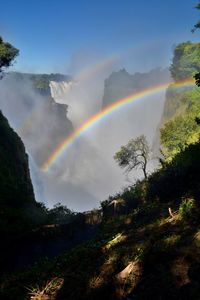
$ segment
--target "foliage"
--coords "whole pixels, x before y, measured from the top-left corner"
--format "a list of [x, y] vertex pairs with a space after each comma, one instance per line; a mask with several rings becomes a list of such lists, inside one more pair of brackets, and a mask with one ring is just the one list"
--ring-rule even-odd
[[184, 150], [177, 154], [170, 162], [166, 163], [164, 167], [157, 171], [149, 177], [148, 183], [148, 187], [147, 196], [148, 201], [155, 199], [159, 201], [166, 202], [170, 200], [174, 202], [175, 204], [180, 202], [181, 197], [185, 196], [189, 193], [199, 200], [200, 194], [199, 184], [200, 176], [200, 165], [199, 160], [200, 146], [200, 142], [190, 145]]
[[49, 210], [48, 209], [47, 215], [48, 213], [47, 222], [49, 224], [65, 224], [73, 220], [73, 218], [75, 215], [75, 213], [73, 212], [65, 206], [60, 203], [56, 204], [55, 204], [53, 208]]
[[[194, 25], [194, 29], [193, 27], [192, 32], [196, 32], [194, 31], [200, 28], [200, 21], [199, 21]], [[196, 5], [196, 9], [198, 9], [199, 11], [200, 7], [200, 2]]]
[[195, 117], [191, 115], [186, 115], [188, 116], [181, 116], [177, 117], [173, 120], [166, 123], [162, 129], [161, 127], [161, 142], [163, 147], [162, 150], [163, 151], [166, 158], [171, 159], [178, 153], [185, 149], [189, 144], [196, 143], [199, 139], [200, 130], [200, 126], [197, 123]]
[[101, 207], [103, 211], [104, 216], [109, 215], [107, 216], [111, 216], [113, 215], [113, 211], [109, 209], [110, 204], [114, 201], [112, 200], [117, 200], [117, 202], [120, 198], [124, 203], [123, 209], [120, 210], [120, 214], [125, 214], [130, 211], [145, 203], [147, 198], [148, 182], [147, 180], [138, 180], [132, 185], [124, 188], [121, 192], [117, 193], [112, 196], [109, 196], [109, 198], [101, 202]]
[[[53, 73], [51, 74], [30, 74], [30, 78], [33, 83], [34, 88], [38, 91], [43, 95], [50, 95], [50, 87], [49, 85], [50, 81], [58, 81], [56, 82], [70, 80], [70, 77], [66, 75], [64, 75], [57, 73]], [[25, 74], [23, 75], [27, 77], [27, 74]]]
[[[176, 284], [178, 280], [184, 279], [187, 275], [185, 270], [193, 270], [193, 262], [199, 267], [198, 254], [199, 248], [192, 242], [198, 231], [198, 226], [194, 225], [186, 226], [184, 221], [178, 219], [171, 222], [168, 221], [168, 205], [153, 202], [143, 205], [133, 210], [127, 215], [118, 217], [114, 219], [109, 219], [102, 224], [99, 234], [96, 238], [73, 249], [72, 251], [64, 253], [63, 255], [52, 260], [45, 259], [32, 267], [9, 274], [1, 278], [1, 284], [0, 297], [5, 300], [12, 299], [14, 292], [16, 299], [25, 299], [30, 297], [30, 291], [36, 295], [43, 292], [43, 296], [53, 297], [56, 291], [56, 299], [99, 300], [103, 298], [108, 299], [119, 299], [119, 293], [123, 293], [123, 297], [129, 298], [133, 295], [139, 299], [171, 299], [171, 294], [174, 300], [183, 299], [183, 292], [180, 284]], [[129, 274], [122, 281], [118, 280], [120, 274], [130, 264], [134, 265], [134, 270]], [[197, 299], [199, 288], [192, 288], [192, 294], [189, 289], [186, 299]], [[131, 223], [127, 226], [126, 219], [131, 219]], [[187, 259], [187, 265], [183, 264], [185, 256]], [[196, 282], [197, 287], [200, 286], [199, 278]], [[194, 279], [190, 278], [192, 283]]]
[[147, 178], [147, 164], [149, 156], [149, 147], [145, 136], [143, 135], [142, 135], [135, 139], [131, 139], [127, 144], [127, 145], [121, 147], [121, 149], [115, 154], [114, 158], [121, 168], [126, 168], [126, 172], [128, 173], [134, 169], [138, 169], [136, 168], [142, 169], [145, 178]]
[[[200, 72], [199, 72], [195, 74], [194, 77], [196, 81], [197, 86], [200, 86]], [[192, 30], [193, 33], [198, 29], [200, 28], [200, 21], [198, 21], [194, 26]], [[196, 6], [197, 9], [200, 9], [200, 4], [199, 2]]]
[[188, 42], [178, 44], [174, 50], [174, 54], [172, 64], [170, 68], [171, 74], [174, 80], [176, 81], [193, 77], [195, 74], [200, 72], [200, 58], [199, 60], [200, 54], [200, 43], [192, 44], [194, 43]]
[[60, 73], [42, 74], [27, 73], [17, 72], [12, 72], [10, 73], [9, 74], [11, 78], [12, 78], [20, 84], [20, 83], [24, 84], [24, 82], [28, 81], [32, 83], [33, 89], [35, 89], [36, 92], [44, 96], [49, 96], [51, 95], [50, 86], [49, 87], [50, 81], [62, 82], [63, 81], [69, 81], [73, 79], [70, 76], [61, 74]]
[[[174, 88], [173, 83], [168, 89], [166, 95], [166, 99], [163, 117], [163, 122], [164, 124], [161, 128], [161, 149], [164, 154], [169, 160], [173, 158], [176, 154], [185, 149], [189, 144], [197, 142], [199, 138], [199, 127], [200, 105], [200, 93], [198, 89], [194, 87], [185, 88]], [[180, 67], [177, 71], [175, 67], [170, 70], [178, 73], [179, 71], [184, 73], [186, 71], [185, 66], [181, 60], [179, 61]], [[194, 59], [195, 55], [197, 60], [199, 59], [198, 54], [194, 49], [200, 46], [197, 44], [191, 44], [195, 46], [191, 55]], [[192, 67], [191, 61], [188, 59], [186, 54], [183, 54], [184, 60], [188, 61], [188, 66]]]
[[188, 107], [191, 107], [191, 101], [192, 93], [197, 94], [199, 97], [199, 91], [195, 84], [193, 85], [195, 86], [183, 87], [178, 87], [178, 88], [173, 84], [171, 84], [167, 89], [165, 99], [164, 110], [162, 118], [162, 123], [169, 121], [173, 118], [177, 116], [181, 115], [185, 112]]
[[4, 42], [1, 36], [0, 38], [0, 76], [2, 76], [2, 72], [3, 72], [5, 68], [9, 67], [14, 59], [16, 58], [19, 53], [19, 50], [14, 47], [9, 43]]
[[[145, 178], [101, 203], [103, 210], [114, 200], [119, 199], [125, 202], [128, 208], [125, 214], [103, 219], [98, 236], [89, 242], [83, 244], [50, 261], [45, 259], [32, 267], [1, 277], [0, 298], [7, 300], [12, 299], [14, 294], [16, 299], [28, 299], [30, 290], [38, 297], [43, 296], [48, 298], [81, 300], [120, 299], [199, 299], [200, 291], [200, 284], [199, 273], [200, 269], [199, 244], [194, 241], [199, 235], [200, 163], [200, 143], [199, 138], [200, 104], [198, 91], [193, 89], [189, 90], [173, 91], [170, 96], [174, 101], [166, 123], [161, 130], [161, 140], [167, 159], [163, 164], [161, 168], [146, 178], [146, 166], [149, 150], [145, 137], [143, 136], [131, 141], [115, 154], [115, 160], [128, 172], [137, 167], [142, 168]], [[175, 81], [190, 76], [200, 68], [199, 57], [199, 44], [195, 46], [188, 42], [176, 47], [175, 54], [171, 71]], [[37, 206], [48, 218], [49, 223], [65, 222], [73, 217], [73, 213], [66, 207], [59, 204], [48, 210], [41, 204]], [[4, 165], [0, 170], [7, 171], [5, 178], [8, 183], [12, 176], [18, 175], [16, 169], [11, 175]], [[134, 269], [124, 277], [120, 276], [130, 265]], [[174, 214], [173, 218], [169, 218], [168, 207], [174, 212], [178, 209], [179, 214]], [[7, 215], [12, 217], [15, 213], [14, 205]], [[9, 137], [14, 136], [10, 128], [7, 133]], [[18, 176], [12, 182], [18, 181], [15, 188], [19, 185]], [[20, 212], [16, 211], [16, 220]], [[24, 216], [24, 210], [20, 211]], [[3, 161], [7, 158], [3, 156]]]
[[[179, 96], [181, 95], [182, 102], [180, 101], [179, 107], [177, 106], [175, 113], [176, 113], [174, 117], [168, 120], [160, 130], [160, 136], [163, 154], [165, 155], [167, 159], [171, 159], [178, 153], [183, 150], [189, 145], [198, 142], [199, 138], [200, 130], [199, 122], [200, 112], [200, 94], [199, 90], [195, 88], [195, 89], [187, 91], [182, 92]], [[174, 98], [176, 101], [176, 94]]]
[[183, 197], [182, 201], [179, 207], [179, 213], [184, 220], [189, 221], [196, 221], [197, 218], [199, 218], [199, 215], [197, 203], [195, 199], [191, 197]]
[[120, 196], [125, 201], [127, 206], [129, 209], [133, 209], [137, 207], [140, 204], [144, 203], [146, 199], [146, 193], [148, 182], [147, 180], [137, 180], [132, 186], [125, 188]]
[[[55, 284], [52, 293], [57, 289], [58, 299], [77, 299], [82, 300], [103, 299], [116, 299], [119, 291], [123, 292], [123, 297], [136, 295], [138, 299], [145, 299], [150, 295], [151, 299], [169, 299], [173, 293], [173, 300], [182, 299], [183, 292], [180, 284], [176, 284], [178, 269], [185, 274], [185, 269], [193, 270], [192, 262], [199, 266], [199, 248], [192, 242], [200, 224], [196, 214], [197, 202], [193, 199], [200, 199], [200, 190], [199, 186], [200, 174], [199, 154], [200, 150], [200, 143], [189, 146], [183, 151], [176, 155], [171, 162], [166, 164], [164, 168], [157, 171], [147, 179], [139, 182], [108, 199], [103, 205], [107, 205], [113, 198], [126, 196], [130, 202], [143, 195], [147, 201], [138, 204], [136, 208], [130, 209], [128, 214], [110, 218], [103, 220], [99, 234], [95, 239], [83, 244], [53, 260], [44, 260], [39, 264], [27, 269], [2, 277], [0, 295], [5, 300], [12, 299], [13, 293], [20, 299], [28, 297], [28, 288], [37, 293], [46, 290], [50, 282], [54, 282], [54, 278], [59, 278], [63, 285]], [[122, 283], [117, 281], [117, 275], [131, 263], [139, 270], [136, 277], [132, 272]], [[180, 206], [179, 211], [185, 218], [169, 220], [168, 207], [172, 207], [173, 212]], [[196, 282], [196, 288], [188, 291], [187, 299], [197, 299], [200, 287], [200, 281]], [[186, 266], [182, 265], [183, 257], [187, 257], [188, 261]], [[181, 198], [188, 199], [180, 205]], [[193, 195], [188, 198], [188, 194]]]

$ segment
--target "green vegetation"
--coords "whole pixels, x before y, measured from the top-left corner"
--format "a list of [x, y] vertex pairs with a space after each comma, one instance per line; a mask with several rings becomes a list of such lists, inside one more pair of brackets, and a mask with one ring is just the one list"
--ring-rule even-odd
[[49, 85], [50, 81], [54, 81], [58, 82], [63, 81], [67, 81], [72, 80], [70, 76], [65, 75], [57, 73], [47, 74], [40, 74], [12, 72], [10, 75], [13, 76], [14, 79], [20, 82], [21, 81], [29, 80], [32, 82], [33, 86], [34, 89], [42, 95], [46, 96], [50, 96], [50, 87]]
[[[200, 212], [199, 207], [200, 191], [199, 187], [200, 173], [199, 155], [200, 151], [200, 142], [187, 147], [173, 158], [171, 162], [165, 162], [164, 166], [146, 179], [136, 182], [133, 186], [110, 198], [101, 204], [105, 213], [111, 201], [117, 198], [123, 199], [127, 205], [127, 210], [116, 215], [109, 211], [110, 215], [104, 217], [97, 237], [52, 260], [44, 259], [32, 267], [20, 270], [1, 277], [1, 290], [0, 295], [2, 299], [12, 299], [14, 292], [17, 299], [30, 299], [30, 295], [34, 297], [55, 297], [52, 299], [78, 299], [82, 300], [99, 299], [122, 299], [133, 296], [137, 299], [146, 299], [147, 295], [152, 299], [197, 299], [200, 291], [200, 283], [198, 274], [200, 267], [199, 239], [200, 233]], [[172, 216], [168, 213], [169, 206], [172, 211]]]
[[[19, 269], [12, 273], [6, 272], [0, 277], [0, 298], [5, 300], [18, 299], [90, 300], [111, 299], [139, 299], [171, 300], [188, 299], [195, 300], [200, 299], [200, 199], [200, 93], [198, 88], [194, 87], [177, 89], [173, 84], [167, 90], [161, 133], [161, 148], [163, 155], [160, 168], [150, 175], [146, 175], [146, 166], [149, 154], [149, 148], [144, 136], [131, 140], [115, 154], [115, 160], [128, 172], [137, 167], [141, 168], [144, 174], [144, 179], [136, 182], [115, 195], [111, 196], [101, 203], [103, 215], [98, 234], [95, 238], [78, 246], [71, 250], [51, 260], [45, 258], [31, 267]], [[0, 189], [1, 221], [0, 227], [2, 231], [13, 235], [20, 232], [25, 227], [35, 228], [28, 211], [34, 212], [34, 220], [39, 220], [48, 224], [72, 222], [77, 215], [59, 204], [50, 210], [35, 202], [29, 176], [27, 160], [22, 143], [9, 126], [6, 119], [0, 114], [0, 180], [2, 188]], [[177, 46], [175, 50], [171, 72], [175, 81], [193, 76], [200, 71], [200, 44], [192, 44], [188, 42]], [[91, 216], [93, 220], [100, 215], [100, 211], [92, 211]], [[13, 219], [16, 226], [14, 231], [10, 224]], [[83, 222], [79, 222], [75, 226], [82, 226]], [[18, 226], [22, 226], [19, 231]]]
[[194, 44], [190, 42], [187, 42], [177, 45], [174, 51], [173, 61], [171, 66], [170, 68], [171, 74], [174, 80], [176, 81], [193, 77], [196, 73], [200, 72], [200, 63], [199, 59], [200, 55], [200, 43]]
[[[194, 77], [196, 81], [197, 86], [200, 86], [200, 72], [199, 72], [195, 74]], [[193, 33], [198, 29], [200, 28], [200, 21], [198, 21], [194, 26], [194, 28], [192, 30]], [[200, 7], [200, 1], [196, 6], [196, 7], [199, 11]]]
[[166, 158], [171, 159], [178, 153], [185, 149], [188, 145], [195, 143], [199, 140], [200, 128], [198, 121], [199, 119], [199, 111], [194, 111], [192, 112], [188, 110], [188, 111], [183, 114], [176, 117], [170, 121], [166, 122], [163, 128], [161, 128], [161, 138], [162, 150]]
[[30, 74], [30, 78], [33, 83], [33, 86], [42, 94], [46, 95], [50, 94], [50, 90], [49, 83], [51, 81], [57, 81], [57, 82], [61, 81], [65, 81], [70, 79], [70, 77], [65, 75], [59, 74], [42, 74], [38, 75]]
[[0, 75], [2, 78], [2, 74], [5, 68], [9, 67], [12, 63], [13, 61], [17, 56], [19, 54], [19, 50], [15, 48], [10, 44], [3, 41], [2, 37], [0, 35]]
[[66, 224], [72, 221], [76, 218], [76, 214], [73, 212], [68, 208], [60, 203], [58, 203], [54, 205], [52, 209], [46, 209], [46, 224]]
[[[178, 153], [186, 148], [188, 145], [196, 143], [199, 139], [200, 125], [199, 127], [200, 107], [200, 90], [195, 86], [176, 88], [173, 84], [167, 89], [166, 98], [162, 120], [162, 124], [160, 132], [161, 150], [165, 157], [170, 160]], [[200, 43], [194, 44], [187, 42], [179, 45], [175, 48], [173, 61], [171, 68], [172, 77], [176, 80], [184, 79], [193, 77], [199, 71], [200, 61]]]
[[200, 288], [199, 276], [192, 277], [193, 272], [197, 274], [200, 266], [199, 253], [199, 222], [194, 224], [192, 219], [182, 220], [182, 213], [174, 214], [174, 218], [170, 218], [168, 212], [168, 206], [173, 204], [173, 209], [179, 209], [172, 203], [163, 203], [153, 202], [138, 207], [127, 214], [107, 219], [103, 221], [99, 235], [94, 239], [77, 247], [73, 250], [53, 260], [44, 260], [32, 267], [4, 276], [1, 281], [1, 299], [12, 299], [14, 292], [16, 299], [30, 299], [30, 297], [50, 297], [54, 299], [88, 299], [122, 299], [133, 296], [137, 299], [158, 299], [198, 299]]
[[[194, 31], [200, 28], [200, 21], [199, 21], [194, 25], [194, 29], [193, 27], [192, 32], [196, 32]], [[198, 9], [199, 11], [200, 7], [200, 2], [196, 5], [196, 9]]]
[[147, 178], [147, 164], [149, 156], [149, 148], [148, 144], [144, 135], [141, 135], [141, 136], [135, 139], [131, 139], [128, 143], [127, 145], [121, 147], [121, 149], [115, 154], [114, 159], [116, 160], [120, 167], [125, 168], [126, 168], [126, 172], [128, 173], [134, 169], [138, 169], [136, 168], [142, 169], [145, 178]]
[[193, 198], [191, 197], [186, 197], [184, 198], [183, 198], [182, 202], [179, 207], [179, 212], [181, 217], [187, 221], [189, 221], [198, 222], [199, 214], [197, 201]]

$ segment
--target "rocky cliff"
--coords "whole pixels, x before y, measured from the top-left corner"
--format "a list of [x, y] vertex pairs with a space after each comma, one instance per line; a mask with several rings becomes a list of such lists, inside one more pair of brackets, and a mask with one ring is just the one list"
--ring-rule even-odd
[[51, 96], [50, 84], [51, 80], [58, 82], [69, 81], [69, 76], [58, 74], [37, 74], [15, 73], [9, 73], [0, 83], [0, 106], [4, 114], [9, 120], [16, 131], [20, 136], [25, 144], [27, 150], [31, 155], [38, 166], [42, 165], [46, 159], [53, 151], [73, 129], [72, 123], [67, 116], [67, 105], [56, 103]]
[[[39, 207], [35, 200], [33, 189], [30, 177], [28, 161], [28, 157], [25, 151], [25, 148], [20, 138], [9, 125], [7, 120], [0, 111], [0, 236], [6, 238], [12, 237], [33, 227], [33, 215]], [[37, 218], [34, 223], [37, 223]]]
[[105, 81], [104, 90], [103, 103], [103, 107], [107, 106], [118, 99], [125, 97], [132, 93], [141, 91], [146, 88], [168, 82], [170, 79], [170, 75], [168, 69], [162, 69], [158, 68], [154, 69], [147, 73], [140, 73], [130, 74], [124, 69], [112, 73]]
[[44, 74], [25, 73], [17, 72], [11, 72], [13, 73], [9, 73], [9, 76], [20, 82], [20, 81], [24, 81], [29, 80], [32, 82], [34, 89], [42, 95], [51, 96], [50, 85], [49, 85], [51, 81], [60, 82], [67, 82], [71, 81], [71, 77], [70, 76], [58, 73]]
[[[179, 116], [184, 116], [185, 112], [190, 110], [190, 109], [193, 104], [192, 97], [193, 99], [192, 93], [193, 91], [195, 96], [195, 93], [197, 89], [196, 84], [192, 85], [175, 88], [173, 84], [171, 84], [166, 91], [165, 100], [160, 122], [155, 136], [154, 149], [154, 153], [159, 154], [158, 149], [160, 146], [160, 128], [164, 126], [165, 123], [170, 121]], [[180, 80], [186, 80], [189, 78], [193, 78], [194, 75], [200, 71], [200, 62], [199, 58], [200, 52], [200, 43], [195, 43], [187, 42], [185, 43], [178, 44], [174, 50], [174, 52], [171, 66], [170, 67], [171, 75], [175, 83]], [[188, 92], [191, 91], [190, 95]]]

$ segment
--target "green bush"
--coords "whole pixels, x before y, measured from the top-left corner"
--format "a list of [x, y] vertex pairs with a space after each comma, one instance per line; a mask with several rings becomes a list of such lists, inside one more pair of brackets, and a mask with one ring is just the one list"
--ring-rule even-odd
[[179, 207], [179, 213], [184, 220], [189, 221], [196, 221], [197, 217], [198, 217], [199, 211], [197, 205], [197, 203], [195, 199], [191, 197], [184, 197]]

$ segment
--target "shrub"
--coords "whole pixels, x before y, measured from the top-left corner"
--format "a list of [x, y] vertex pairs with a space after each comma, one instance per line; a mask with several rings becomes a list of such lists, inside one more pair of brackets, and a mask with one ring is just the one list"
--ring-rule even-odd
[[197, 205], [196, 200], [191, 197], [187, 197], [183, 198], [181, 203], [179, 207], [179, 213], [184, 220], [189, 221], [196, 221], [198, 217], [198, 213], [199, 214]]

